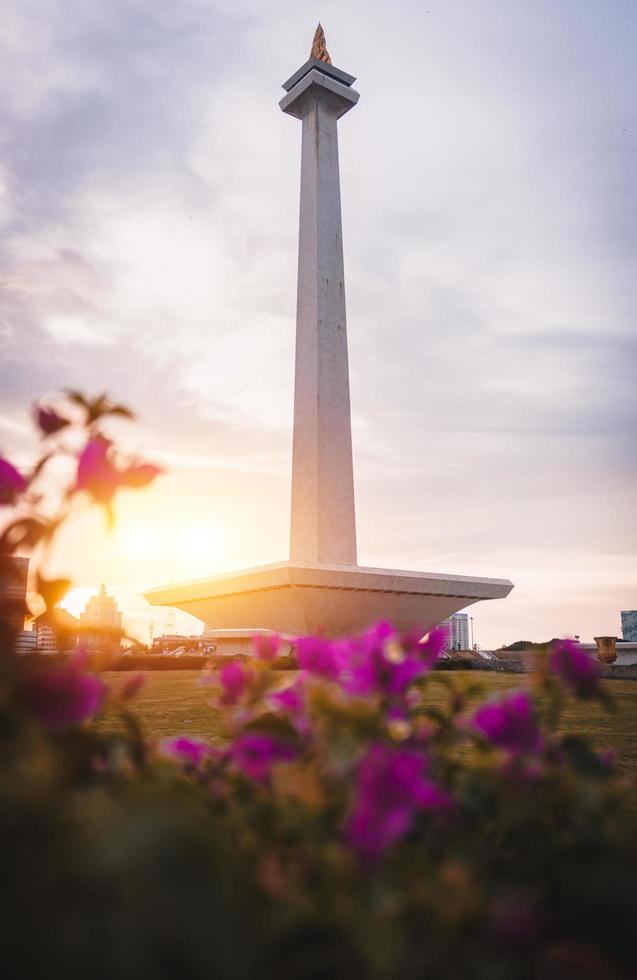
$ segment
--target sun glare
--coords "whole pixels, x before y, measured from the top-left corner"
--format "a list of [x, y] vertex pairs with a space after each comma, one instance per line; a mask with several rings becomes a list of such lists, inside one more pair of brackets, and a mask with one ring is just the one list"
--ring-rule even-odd
[[207, 574], [214, 574], [228, 565], [229, 553], [227, 532], [221, 527], [211, 522], [180, 518], [173, 521], [156, 521], [144, 523], [138, 519], [134, 524], [123, 523], [116, 529], [114, 544], [118, 563], [125, 564], [137, 579], [152, 585], [167, 581], [194, 578]]

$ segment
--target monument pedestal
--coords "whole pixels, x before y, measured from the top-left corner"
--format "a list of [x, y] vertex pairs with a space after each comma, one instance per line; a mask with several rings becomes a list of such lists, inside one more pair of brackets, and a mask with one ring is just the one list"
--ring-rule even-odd
[[292, 636], [317, 633], [333, 636], [359, 632], [382, 619], [389, 620], [401, 631], [417, 627], [425, 633], [453, 613], [480, 600], [503, 598], [511, 591], [512, 583], [506, 580], [338, 565], [289, 561], [235, 572], [149, 591], [145, 597], [154, 605], [175, 606], [203, 620], [209, 628], [226, 629], [269, 628]]

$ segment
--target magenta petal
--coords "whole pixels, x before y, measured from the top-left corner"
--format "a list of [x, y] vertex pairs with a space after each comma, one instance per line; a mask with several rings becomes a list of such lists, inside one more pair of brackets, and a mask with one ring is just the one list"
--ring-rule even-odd
[[230, 751], [231, 757], [235, 765], [248, 777], [258, 782], [264, 782], [269, 779], [273, 765], [278, 762], [292, 760], [296, 754], [293, 746], [271, 736], [255, 732], [244, 732], [234, 742]]
[[114, 466], [109, 460], [108, 456], [111, 445], [110, 441], [100, 435], [88, 441], [78, 460], [76, 490], [86, 490], [97, 500], [103, 503], [108, 503], [113, 496], [120, 482], [119, 474]]
[[522, 691], [511, 694], [496, 701], [489, 702], [477, 710], [472, 719], [473, 726], [495, 745], [506, 750], [525, 752], [539, 750], [542, 745], [542, 738], [536, 722], [533, 701], [527, 692]]
[[220, 673], [220, 681], [223, 691], [221, 698], [221, 704], [228, 706], [233, 705], [239, 700], [247, 685], [249, 674], [241, 664], [237, 663], [230, 663], [223, 667]]
[[10, 504], [14, 503], [16, 496], [25, 490], [27, 485], [27, 481], [17, 469], [6, 459], [0, 457], [0, 504]]
[[268, 662], [275, 660], [278, 654], [280, 648], [281, 640], [279, 636], [275, 634], [273, 635], [255, 635], [253, 638], [253, 645], [255, 654], [258, 659]]
[[287, 713], [295, 714], [303, 710], [304, 700], [299, 685], [293, 685], [282, 690], [273, 692], [269, 696], [269, 700], [274, 706]]
[[93, 675], [83, 673], [76, 662], [72, 662], [63, 666], [35, 676], [29, 682], [25, 691], [25, 702], [40, 723], [47, 729], [55, 730], [79, 723], [91, 717], [100, 709], [105, 693], [105, 686], [99, 678]]
[[339, 673], [339, 665], [335, 645], [322, 637], [298, 637], [296, 644], [298, 664], [300, 668], [308, 673], [323, 677], [329, 680], [335, 680]]
[[365, 860], [377, 860], [387, 848], [410, 830], [415, 813], [419, 810], [438, 810], [450, 808], [454, 802], [449, 794], [423, 776], [428, 761], [425, 755], [413, 749], [399, 749], [378, 742], [370, 748], [359, 764], [353, 806], [346, 828], [346, 835], [351, 847]]
[[206, 757], [214, 754], [214, 750], [203, 741], [186, 737], [176, 737], [176, 738], [164, 740], [161, 744], [161, 749], [162, 753], [172, 758], [183, 765], [190, 767], [198, 768]]

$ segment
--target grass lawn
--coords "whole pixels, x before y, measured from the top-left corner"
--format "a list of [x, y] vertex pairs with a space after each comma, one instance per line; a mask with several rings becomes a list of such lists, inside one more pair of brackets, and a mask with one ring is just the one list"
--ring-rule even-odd
[[[211, 692], [209, 687], [199, 685], [199, 670], [155, 671], [147, 673], [145, 684], [136, 702], [137, 710], [148, 737], [160, 739], [181, 734], [188, 734], [213, 740], [219, 737], [221, 730], [218, 712], [211, 705]], [[597, 704], [584, 702], [570, 703], [564, 718], [564, 730], [590, 735], [599, 749], [614, 749], [618, 768], [637, 780], [637, 682], [617, 680], [605, 683], [615, 702], [615, 710], [611, 714]], [[485, 698], [491, 694], [525, 686], [529, 680], [527, 676], [481, 672], [456, 672], [440, 675], [447, 678], [466, 679], [482, 684]], [[445, 689], [442, 684], [430, 683], [428, 688], [433, 704], [445, 701]], [[106, 682], [117, 688], [126, 680], [128, 674], [121, 672], [108, 672], [103, 675]], [[111, 727], [118, 724], [115, 716], [107, 714], [99, 720], [100, 726]], [[282, 680], [291, 679], [293, 674], [282, 674]]]

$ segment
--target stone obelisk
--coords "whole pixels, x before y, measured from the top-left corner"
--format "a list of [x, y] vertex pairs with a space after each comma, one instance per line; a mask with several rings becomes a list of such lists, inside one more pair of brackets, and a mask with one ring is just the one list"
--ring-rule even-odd
[[358, 94], [350, 87], [355, 79], [332, 66], [320, 23], [316, 32], [309, 61], [283, 87], [290, 93], [280, 102], [281, 110], [302, 120], [302, 142], [295, 375], [290, 560], [355, 566], [357, 562], [348, 362], [337, 122], [358, 100]]
[[359, 96], [352, 88], [355, 78], [332, 65], [319, 24], [309, 59], [282, 85], [287, 93], [279, 104], [282, 110], [302, 121], [301, 193], [296, 336], [291, 537], [290, 560], [149, 590], [145, 596], [154, 605], [176, 606], [202, 619], [214, 633], [215, 643], [233, 642], [264, 628], [292, 636], [316, 632], [334, 636], [357, 632], [382, 619], [391, 620], [398, 628], [427, 630], [460, 609], [481, 600], [505, 597], [513, 586], [508, 580], [366, 567], [357, 564], [338, 149], [337, 120], [357, 103]]

